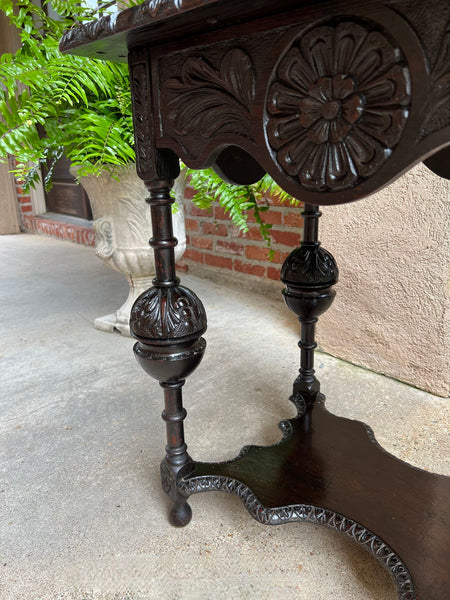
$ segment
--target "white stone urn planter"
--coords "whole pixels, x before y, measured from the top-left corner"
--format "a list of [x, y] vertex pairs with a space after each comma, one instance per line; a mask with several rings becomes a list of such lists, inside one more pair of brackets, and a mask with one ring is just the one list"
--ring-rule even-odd
[[[99, 177], [93, 175], [80, 177], [80, 182], [89, 196], [94, 219], [93, 226], [96, 237], [96, 254], [110, 267], [122, 273], [129, 279], [129, 294], [124, 304], [116, 312], [95, 319], [94, 327], [107, 332], [118, 331], [123, 335], [130, 336], [129, 323], [131, 307], [138, 296], [151, 286], [155, 272], [153, 251], [149, 246], [149, 240], [152, 236], [150, 207], [144, 199], [150, 195], [143, 182], [136, 174], [135, 164], [116, 170], [115, 175], [119, 180], [114, 179], [108, 172], [102, 172]], [[179, 210], [173, 215], [174, 227], [174, 234], [178, 241], [175, 251], [176, 261], [182, 256], [186, 247], [186, 240], [183, 207], [185, 177], [183, 172], [175, 182], [174, 191]]]

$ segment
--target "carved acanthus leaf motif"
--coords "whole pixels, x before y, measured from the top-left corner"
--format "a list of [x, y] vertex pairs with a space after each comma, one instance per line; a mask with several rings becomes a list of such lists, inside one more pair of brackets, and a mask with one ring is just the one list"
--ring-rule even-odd
[[126, 184], [122, 183], [123, 190], [118, 198], [118, 202], [125, 208], [126, 220], [131, 237], [135, 243], [144, 246], [148, 238], [146, 228], [142, 226], [150, 217], [149, 205], [141, 201], [138, 204], [136, 201], [137, 191], [136, 189], [138, 186], [131, 184]]
[[170, 98], [167, 114], [178, 134], [185, 135], [195, 131], [206, 138], [218, 133], [236, 133], [244, 136], [250, 127], [250, 113], [255, 94], [255, 75], [251, 59], [243, 50], [236, 48], [228, 51], [224, 56], [219, 69], [215, 69], [207, 60], [201, 57], [189, 57], [184, 64], [180, 77], [170, 79], [162, 87]]
[[448, 22], [444, 33], [436, 62], [432, 70], [430, 77], [430, 86], [431, 88], [428, 101], [428, 109], [424, 112], [430, 116], [424, 123], [421, 129], [420, 138], [423, 139], [430, 131], [429, 123], [432, 121], [439, 107], [450, 98], [450, 22]]
[[149, 114], [150, 100], [149, 85], [147, 67], [146, 63], [140, 63], [136, 64], [132, 64], [130, 69], [131, 73], [130, 81], [133, 104], [133, 118], [136, 153], [137, 172], [141, 175], [151, 174], [153, 169], [150, 143], [151, 141], [151, 132]]
[[269, 90], [267, 109], [269, 116], [267, 128], [269, 144], [283, 170], [311, 191], [336, 191], [351, 188], [377, 171], [390, 155], [401, 137], [407, 119], [410, 100], [409, 73], [402, 63], [400, 52], [378, 31], [371, 31], [356, 22], [344, 22], [338, 25], [317, 27], [296, 41], [279, 63]]
[[205, 310], [199, 298], [190, 290], [182, 286], [178, 285], [171, 287], [152, 287], [141, 295], [136, 301], [132, 308], [130, 318], [130, 329], [137, 338], [160, 340], [171, 340], [201, 334], [206, 330], [207, 323]]
[[337, 265], [333, 256], [326, 250], [320, 246], [316, 245], [310, 246], [303, 244], [300, 247], [295, 249], [286, 259], [283, 265], [281, 273], [281, 279], [284, 283], [288, 284], [310, 286], [328, 286], [333, 285], [337, 282], [339, 273]]
[[431, 75], [431, 81], [436, 90], [437, 95], [441, 97], [446, 96], [450, 94], [450, 21], [447, 25], [440, 49], [438, 58]]
[[161, 463], [160, 468], [161, 480], [163, 491], [171, 498], [175, 500], [178, 497], [176, 475], [164, 459]]

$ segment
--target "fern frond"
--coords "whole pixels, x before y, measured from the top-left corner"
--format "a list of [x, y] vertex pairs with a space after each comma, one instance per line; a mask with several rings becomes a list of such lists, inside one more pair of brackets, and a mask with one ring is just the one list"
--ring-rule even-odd
[[273, 255], [270, 232], [272, 225], [263, 221], [262, 214], [269, 209], [269, 205], [261, 205], [261, 200], [268, 192], [284, 201], [293, 204], [299, 204], [299, 202], [281, 189], [279, 185], [267, 174], [257, 183], [246, 186], [226, 184], [212, 169], [198, 170], [187, 169], [191, 186], [197, 191], [191, 201], [199, 208], [205, 210], [211, 210], [213, 203], [218, 202], [229, 215], [234, 225], [243, 231], [248, 231], [248, 215], [252, 213], [259, 227], [261, 235], [269, 249], [269, 257]]

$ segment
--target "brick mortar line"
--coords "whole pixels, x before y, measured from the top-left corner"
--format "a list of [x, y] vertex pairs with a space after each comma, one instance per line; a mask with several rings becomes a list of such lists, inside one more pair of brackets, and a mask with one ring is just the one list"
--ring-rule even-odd
[[212, 251], [209, 249], [205, 249], [189, 248], [198, 253], [198, 254], [228, 258], [235, 259], [240, 261], [247, 262], [250, 264], [257, 263], [263, 266], [268, 264], [274, 266], [278, 265], [282, 266], [282, 263], [273, 262], [268, 259], [264, 260], [249, 258], [244, 255], [240, 255], [229, 253], [217, 251]]
[[[267, 248], [267, 251], [273, 250], [281, 252], [289, 252], [294, 251], [295, 247], [277, 242], [272, 243], [270, 247], [261, 241], [251, 240], [245, 240], [245, 242], [241, 244], [237, 244], [246, 248], [248, 247]], [[226, 238], [228, 237], [215, 238], [211, 238], [217, 243], [234, 243], [228, 240], [233, 240], [238, 238]], [[212, 250], [209, 248], [204, 248], [195, 246], [191, 241], [188, 245], [196, 249], [201, 250]], [[207, 236], [202, 236], [203, 240]]]
[[[195, 235], [196, 234], [200, 235], [204, 238], [217, 238], [224, 239], [231, 238], [237, 240], [237, 239], [248, 242], [253, 242], [257, 243], [265, 242], [262, 239], [258, 240], [259, 239], [254, 240], [245, 236], [247, 233], [239, 231], [237, 235], [232, 235], [232, 231], [228, 231], [228, 235], [221, 235], [217, 233], [205, 233], [199, 230], [188, 230], [190, 235]], [[300, 236], [302, 232], [300, 227], [291, 227], [286, 225], [272, 228], [275, 232], [288, 233], [294, 233]], [[270, 230], [269, 233], [270, 236]]]
[[[239, 227], [229, 218], [220, 218], [210, 215], [205, 215], [199, 216], [190, 213], [186, 210], [185, 215], [187, 219], [195, 221], [199, 223], [211, 223], [220, 225], [223, 224], [228, 224], [228, 226]], [[280, 227], [285, 227], [296, 228], [301, 226], [299, 225], [287, 225], [283, 223], [268, 223], [266, 224], [271, 225], [275, 228]], [[258, 226], [257, 221], [249, 220], [247, 222], [249, 226]], [[293, 216], [298, 216], [295, 212]]]
[[[200, 268], [209, 270], [209, 271], [214, 272], [217, 268], [233, 277], [234, 274], [239, 275], [250, 275], [255, 281], [276, 282], [280, 282], [280, 268], [275, 267], [270, 264], [266, 265], [267, 264], [258, 265], [251, 262], [244, 262], [237, 258], [232, 260], [232, 268], [216, 266], [194, 260], [193, 259], [185, 258], [183, 260], [187, 267], [189, 273], [189, 268], [196, 269]], [[257, 274], [249, 272], [248, 271], [239, 269], [235, 264], [237, 262], [241, 263], [244, 266], [259, 268], [263, 270], [263, 274]]]

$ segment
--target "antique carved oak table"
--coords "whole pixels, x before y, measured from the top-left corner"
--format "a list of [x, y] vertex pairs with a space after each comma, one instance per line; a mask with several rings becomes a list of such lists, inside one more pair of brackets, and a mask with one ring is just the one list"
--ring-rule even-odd
[[[316, 318], [332, 304], [338, 271], [335, 260], [318, 242], [319, 206], [357, 201], [382, 188], [422, 159], [440, 175], [450, 177], [450, 5], [448, 0], [328, 0], [152, 0], [65, 33], [60, 48], [65, 52], [129, 63], [138, 173], [147, 185], [151, 209], [156, 270], [154, 285], [137, 300], [132, 310], [131, 330], [137, 341], [134, 349], [138, 362], [164, 389], [168, 446], [161, 467], [163, 486], [172, 501], [170, 520], [174, 525], [186, 525], [192, 516], [187, 497], [202, 491], [221, 490], [238, 495], [255, 520], [271, 525], [297, 521], [321, 523], [344, 533], [369, 550], [389, 570], [402, 600], [448, 600], [450, 596], [450, 479], [414, 468], [390, 455], [378, 445], [369, 426], [328, 413], [313, 369]], [[290, 399], [298, 409], [298, 417], [281, 423], [282, 441], [273, 447], [245, 447], [236, 459], [225, 463], [199, 463], [190, 458], [184, 441], [182, 389], [186, 377], [198, 366], [205, 349], [206, 314], [200, 299], [176, 278], [170, 189], [179, 172], [179, 158], [192, 168], [212, 166], [227, 181], [241, 185], [258, 181], [267, 171], [286, 191], [304, 202], [304, 228], [302, 245], [291, 253], [283, 265], [284, 300], [301, 321], [300, 370]]]

